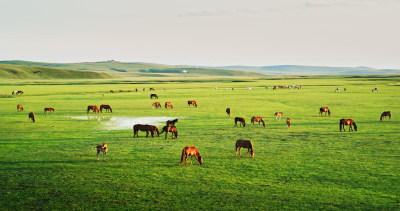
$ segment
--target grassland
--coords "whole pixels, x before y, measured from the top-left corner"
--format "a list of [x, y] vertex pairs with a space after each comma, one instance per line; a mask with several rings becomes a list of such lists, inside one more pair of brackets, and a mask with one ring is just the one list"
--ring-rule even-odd
[[[207, 78], [197, 81], [170, 79], [166, 84], [154, 79], [134, 82], [110, 80], [90, 81], [65, 80], [48, 82], [44, 81], [10, 81], [0, 84], [0, 89], [3, 93], [0, 99], [0, 178], [1, 210], [80, 209], [151, 209], [240, 210], [252, 208], [259, 210], [315, 210], [319, 209], [376, 210], [400, 210], [400, 196], [398, 191], [400, 162], [400, 122], [397, 117], [400, 112], [400, 81], [398, 77], [384, 77], [349, 77], [238, 79], [224, 79], [222, 83], [215, 79]], [[132, 129], [111, 130], [107, 125], [111, 116], [124, 118], [131, 117], [178, 117], [179, 139], [147, 138], [141, 132], [138, 138], [133, 138]], [[179, 166], [182, 147], [196, 145], [204, 159], [204, 165]], [[255, 152], [255, 158], [234, 156], [234, 143], [239, 138], [252, 140]], [[266, 121], [266, 128], [249, 127], [239, 128], [234, 126], [234, 116], [244, 117], [249, 124], [251, 116], [262, 116]], [[109, 147], [107, 162], [96, 162], [96, 152], [90, 148], [105, 141]], [[91, 104], [109, 104], [113, 109], [114, 113], [86, 114], [86, 107]], [[339, 132], [339, 122], [340, 118], [352, 118], [357, 124], [358, 132]], [[287, 129], [284, 120], [275, 120], [273, 114], [279, 110], [292, 119], [292, 127]], [[174, 109], [151, 110], [151, 104], [155, 101], [173, 103]], [[271, 90], [272, 85], [304, 85], [304, 90]], [[379, 122], [379, 115], [386, 110], [392, 111], [392, 121]], [[328, 106], [332, 113], [332, 117], [318, 116], [320, 106]], [[131, 90], [147, 87], [145, 92], [109, 93], [109, 90]], [[24, 95], [4, 97], [4, 93], [13, 90], [24, 90]], [[149, 87], [154, 87], [159, 97], [158, 101], [149, 99]], [[197, 100], [198, 108], [187, 108], [186, 100]], [[27, 122], [30, 110], [36, 113], [36, 123]], [[43, 114], [43, 107], [55, 107], [55, 114]], [[232, 110], [232, 118], [227, 118], [225, 110], [229, 106]], [[347, 88], [346, 92], [334, 93], [335, 87]], [[24, 105], [24, 112], [16, 112], [16, 104]], [[371, 92], [372, 87], [378, 87], [380, 92]]]

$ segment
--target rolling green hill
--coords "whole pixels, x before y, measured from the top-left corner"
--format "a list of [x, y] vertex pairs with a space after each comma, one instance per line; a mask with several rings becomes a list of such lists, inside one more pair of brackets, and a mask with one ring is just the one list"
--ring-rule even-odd
[[40, 67], [19, 65], [5, 64], [0, 64], [0, 78], [3, 79], [101, 79], [110, 78], [114, 77], [105, 73], [90, 71], [84, 71], [70, 70], [54, 68]]
[[[41, 67], [58, 68], [76, 70], [101, 71], [105, 73], [122, 77], [139, 77], [143, 76], [150, 77], [157, 77], [180, 76], [184, 77], [203, 76], [262, 76], [263, 74], [245, 71], [231, 70], [216, 68], [199, 67], [189, 66], [176, 66], [147, 63], [128, 63], [111, 61], [99, 62], [70, 63], [48, 63], [34, 62], [15, 60], [10, 61], [0, 61], [0, 64], [7, 64], [31, 66]], [[187, 74], [182, 72], [187, 71]]]

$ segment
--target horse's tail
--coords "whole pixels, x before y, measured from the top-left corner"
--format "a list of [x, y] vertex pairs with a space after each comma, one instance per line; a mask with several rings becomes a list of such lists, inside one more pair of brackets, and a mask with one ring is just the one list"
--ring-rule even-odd
[[182, 151], [181, 161], [180, 165], [182, 165], [184, 157], [185, 157], [185, 147]]
[[340, 133], [342, 131], [342, 127], [344, 127], [344, 122], [342, 118], [340, 121]]

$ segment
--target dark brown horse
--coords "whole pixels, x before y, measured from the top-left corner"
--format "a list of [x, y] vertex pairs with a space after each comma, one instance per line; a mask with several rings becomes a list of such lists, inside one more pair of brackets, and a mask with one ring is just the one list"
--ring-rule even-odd
[[55, 108], [44, 108], [44, 113], [50, 112], [49, 113], [53, 112], [53, 114], [55, 110], [53, 109]]
[[273, 115], [276, 117], [276, 121], [279, 115], [280, 120], [283, 114], [283, 112], [277, 112]]
[[355, 123], [352, 119], [340, 119], [340, 130], [341, 132], [343, 128], [344, 132], [345, 130], [344, 126], [347, 125], [349, 125], [349, 131], [352, 131], [353, 130], [352, 127], [353, 125], [354, 127], [355, 132], [356, 130], [357, 132], [357, 127]]
[[87, 108], [87, 112], [88, 114], [90, 110], [93, 110], [93, 112], [97, 113], [95, 112], [99, 113], [99, 108], [97, 106], [89, 105]]
[[31, 120], [32, 120], [33, 123], [35, 123], [35, 116], [33, 112], [30, 112], [28, 116], [28, 118], [29, 116], [28, 121]]
[[106, 160], [105, 160], [108, 149], [107, 145], [104, 141], [103, 145], [96, 145], [98, 146], [91, 148], [93, 149], [97, 149], [97, 162], [99, 159], [99, 153], [102, 152], [103, 152], [103, 159], [104, 163]]
[[252, 125], [250, 126], [254, 126], [254, 123], [257, 122], [258, 122], [258, 126], [259, 128], [261, 121], [262, 123], [265, 128], [265, 123], [263, 119], [261, 118], [263, 117], [257, 117], [253, 116], [251, 119], [251, 123]]
[[17, 107], [17, 111], [23, 111], [23, 109], [22, 105], [18, 104]]
[[187, 102], [189, 108], [190, 106], [191, 105], [197, 108], [197, 104], [196, 101], [192, 100], [190, 100], [188, 101]]
[[152, 109], [157, 108], [155, 109], [161, 108], [161, 104], [158, 102], [156, 102], [152, 104]]
[[177, 121], [178, 123], [178, 119], [173, 119], [175, 120], [170, 120], [166, 121], [167, 126], [171, 125], [174, 126]]
[[138, 133], [139, 129], [141, 131], [145, 131], [146, 133], [146, 137], [148, 137], [150, 131], [152, 137], [155, 137], [155, 132], [157, 132], [158, 137], [160, 133], [159, 132], [158, 128], [156, 126], [152, 125], [135, 124], [133, 127], [134, 136], [138, 137]]
[[323, 114], [324, 112], [326, 117], [327, 112], [330, 117], [331, 113], [328, 107], [321, 107], [320, 110], [319, 114], [322, 116], [322, 112]]
[[157, 94], [151, 94], [150, 97], [150, 99], [153, 99], [153, 97], [157, 99], [158, 99], [158, 98]]
[[291, 123], [291, 119], [289, 118], [286, 119], [287, 127], [288, 128], [290, 128]]
[[173, 108], [173, 106], [171, 102], [165, 102], [165, 108], [167, 109], [169, 106], [172, 110]]
[[150, 91], [155, 91], [155, 89], [154, 88], [150, 88]]
[[391, 119], [391, 111], [386, 111], [382, 113], [380, 119], [381, 122], [384, 118], [389, 117], [389, 122]]
[[178, 135], [177, 128], [174, 126], [170, 125], [168, 126], [164, 126], [162, 131], [159, 133], [162, 134], [164, 132], [166, 132], [165, 137], [166, 140], [167, 138], [168, 131], [169, 132], [173, 133], [172, 134], [172, 139], [174, 139], [174, 135], [177, 140]]
[[101, 113], [103, 109], [106, 109], [106, 112], [111, 112], [112, 114], [112, 108], [108, 105], [102, 104], [100, 107], [100, 111]]
[[239, 151], [239, 156], [241, 156], [240, 153], [240, 151], [242, 147], [244, 148], [248, 148], [248, 151], [246, 155], [250, 153], [251, 157], [254, 157], [254, 153], [253, 146], [252, 142], [249, 140], [244, 140], [240, 139], [236, 141], [236, 148], [235, 157]]
[[190, 146], [192, 147], [184, 147], [184, 149], [182, 151], [181, 161], [180, 165], [184, 164], [183, 163], [184, 158], [185, 159], [185, 163], [186, 167], [188, 165], [187, 160], [188, 156], [191, 156], [191, 163], [192, 165], [193, 156], [195, 157], [198, 162], [198, 163], [200, 166], [203, 162], [203, 160], [199, 152], [195, 146]]
[[231, 109], [229, 108], [227, 108], [226, 111], [227, 114], [230, 119], [231, 113]]
[[235, 117], [235, 124], [237, 127], [237, 122], [239, 122], [241, 126], [242, 124], [244, 128], [246, 124], [245, 121], [245, 119], [241, 117]]

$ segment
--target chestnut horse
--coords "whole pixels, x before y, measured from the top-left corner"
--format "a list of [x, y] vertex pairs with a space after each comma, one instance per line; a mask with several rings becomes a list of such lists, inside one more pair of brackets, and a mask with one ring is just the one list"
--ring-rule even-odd
[[286, 119], [287, 127], [288, 128], [290, 128], [291, 123], [291, 119], [289, 118]]
[[35, 116], [33, 112], [30, 112], [28, 116], [28, 118], [29, 116], [28, 121], [31, 119], [34, 124], [35, 122]]
[[246, 155], [250, 153], [251, 157], [254, 157], [254, 153], [253, 146], [252, 142], [250, 140], [246, 140], [240, 139], [236, 141], [236, 150], [235, 155], [236, 157], [238, 150], [239, 152], [239, 156], [241, 156], [240, 151], [242, 147], [244, 148], [248, 148], [248, 151]]
[[231, 109], [229, 108], [227, 108], [226, 111], [227, 114], [230, 119], [231, 113]]
[[240, 125], [244, 124], [243, 125], [244, 128], [246, 124], [245, 122], [245, 119], [241, 117], [235, 117], [235, 124], [237, 127], [237, 122], [240, 122]]
[[188, 101], [187, 102], [189, 108], [190, 106], [191, 105], [197, 108], [197, 104], [196, 101], [192, 100], [190, 100]]
[[97, 113], [95, 112], [99, 113], [99, 108], [97, 106], [89, 105], [87, 108], [87, 112], [88, 114], [90, 110], [93, 110], [93, 112]]
[[188, 165], [187, 161], [187, 157], [190, 156], [191, 156], [191, 165], [192, 163], [193, 157], [194, 155], [200, 166], [203, 162], [203, 160], [199, 152], [195, 146], [190, 146], [192, 147], [184, 147], [184, 149], [182, 151], [181, 161], [180, 165], [182, 165], [184, 159], [185, 159], [185, 163], [186, 167]]
[[322, 112], [323, 114], [324, 112], [326, 117], [327, 112], [330, 117], [331, 113], [328, 107], [321, 107], [320, 110], [319, 114], [322, 116]]
[[344, 132], [345, 130], [344, 126], [347, 125], [349, 125], [349, 131], [352, 131], [353, 130], [352, 127], [353, 125], [354, 127], [355, 132], [356, 130], [357, 132], [357, 127], [355, 123], [352, 119], [340, 119], [340, 130], [341, 132], [343, 128]]
[[155, 109], [161, 108], [161, 104], [158, 102], [156, 102], [152, 104], [152, 109], [157, 108]]
[[140, 131], [144, 131], [146, 132], [146, 136], [147, 138], [149, 134], [149, 130], [150, 132], [152, 137], [155, 137], [155, 133], [156, 131], [158, 136], [160, 135], [159, 131], [157, 127], [153, 125], [149, 125], [135, 124], [133, 127], [134, 136], [138, 137], [138, 133], [139, 129]]
[[386, 111], [382, 113], [380, 119], [380, 121], [382, 121], [384, 117], [385, 119], [388, 115], [389, 119], [390, 122], [391, 118], [391, 111]]
[[154, 88], [150, 88], [150, 91], [155, 91], [155, 89]]
[[174, 126], [177, 121], [178, 123], [178, 119], [173, 119], [175, 120], [170, 120], [166, 121], [167, 126], [171, 125]]
[[151, 94], [150, 97], [151, 100], [153, 97], [157, 99], [158, 99], [158, 98], [157, 94]]
[[164, 126], [162, 132], [161, 130], [160, 134], [164, 132], [166, 132], [165, 137], [166, 140], [167, 138], [168, 131], [169, 132], [173, 133], [172, 134], [172, 139], [174, 139], [174, 135], [176, 140], [178, 136], [177, 128], [174, 126]]
[[106, 112], [111, 112], [112, 114], [112, 108], [108, 105], [102, 104], [100, 107], [100, 111], [101, 113], [103, 109], [106, 109]]
[[17, 107], [17, 111], [23, 111], [23, 109], [22, 105], [18, 104]]
[[167, 109], [169, 106], [172, 110], [173, 108], [173, 106], [171, 102], [165, 102], [165, 108]]
[[108, 148], [107, 149], [107, 145], [104, 141], [103, 145], [96, 145], [98, 146], [91, 148], [93, 149], [97, 149], [97, 162], [99, 159], [99, 155], [100, 151], [103, 152], [103, 159], [104, 163], [106, 160], [105, 160]]
[[251, 125], [252, 123], [251, 127], [254, 126], [255, 121], [256, 122], [258, 122], [258, 126], [259, 128], [261, 121], [262, 123], [265, 128], [265, 123], [263, 119], [261, 118], [263, 117], [257, 117], [253, 116], [251, 119]]
[[44, 113], [50, 112], [49, 113], [53, 112], [53, 114], [55, 110], [53, 109], [55, 108], [44, 108]]
[[273, 115], [276, 117], [276, 121], [278, 116], [279, 116], [280, 120], [283, 114], [282, 112], [277, 112]]

